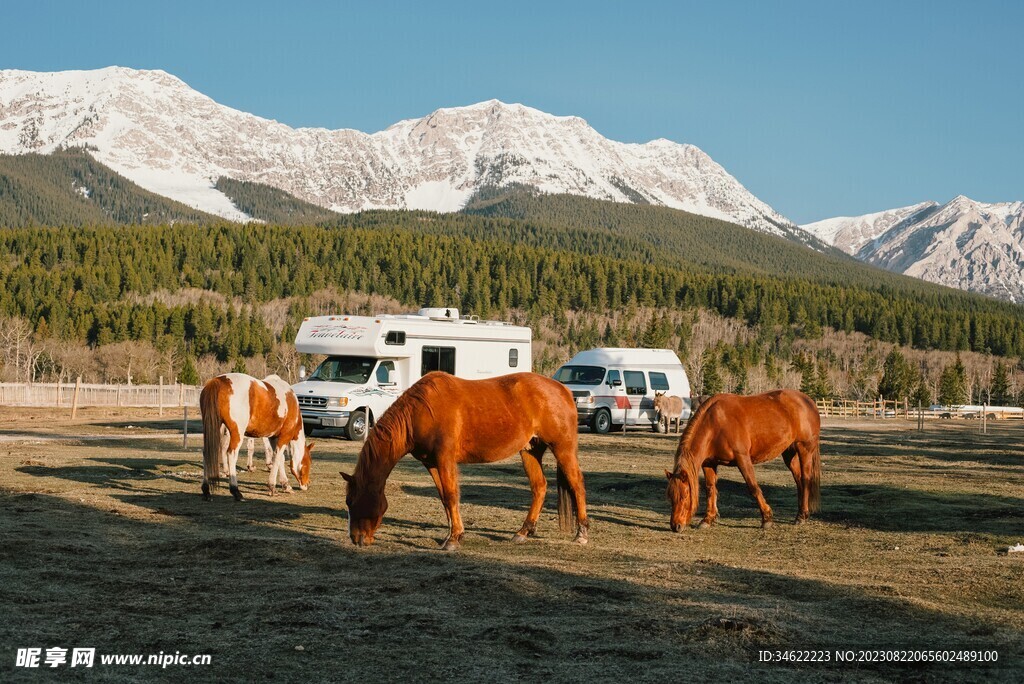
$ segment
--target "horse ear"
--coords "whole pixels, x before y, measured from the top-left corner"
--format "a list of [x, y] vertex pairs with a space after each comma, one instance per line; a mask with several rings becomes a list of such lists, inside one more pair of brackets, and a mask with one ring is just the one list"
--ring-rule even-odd
[[307, 452], [312, 452], [315, 446], [315, 442], [311, 442], [307, 444]]
[[339, 473], [346, 482], [350, 484], [354, 482], [354, 477], [351, 475], [343, 471], [339, 471]]
[[665, 474], [668, 480], [670, 480], [672, 479], [674, 475], [671, 471], [667, 470], [665, 470]]

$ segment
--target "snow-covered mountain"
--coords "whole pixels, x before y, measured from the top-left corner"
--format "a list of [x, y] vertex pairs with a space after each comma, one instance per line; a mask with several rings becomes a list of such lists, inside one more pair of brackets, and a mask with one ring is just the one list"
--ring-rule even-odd
[[961, 195], [943, 205], [930, 202], [859, 217], [839, 217], [802, 226], [806, 231], [862, 260], [890, 270], [952, 287], [982, 293], [1016, 302], [1024, 302], [1024, 202], [982, 204]]
[[268, 184], [311, 202], [343, 213], [383, 207], [456, 211], [481, 187], [523, 183], [549, 193], [561, 192], [617, 201], [659, 204], [734, 222], [759, 230], [807, 241], [806, 234], [753, 195], [699, 148], [662, 139], [638, 145], [609, 141], [578, 117], [550, 115], [532, 108], [493, 100], [465, 107], [440, 109], [421, 119], [404, 120], [378, 133], [291, 127], [218, 104], [166, 72], [112, 67], [98, 70], [45, 73], [0, 70], [0, 153], [50, 152], [60, 147], [89, 145], [97, 159], [144, 188], [229, 219], [246, 218], [212, 185], [220, 175]]

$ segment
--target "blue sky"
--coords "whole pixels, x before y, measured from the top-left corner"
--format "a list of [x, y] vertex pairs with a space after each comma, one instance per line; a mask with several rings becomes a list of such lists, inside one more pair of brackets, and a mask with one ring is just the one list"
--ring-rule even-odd
[[1024, 200], [1024, 51], [1021, 47], [1024, 2], [865, 1], [851, 2], [530, 2], [503, 3], [423, 2], [98, 2], [35, 1], [4, 4], [0, 67], [43, 71], [121, 66], [165, 69], [223, 104], [297, 126], [349, 127], [371, 132], [444, 106], [462, 105], [493, 98], [526, 104], [552, 113], [580, 115], [605, 136], [637, 143], [660, 137], [699, 145], [764, 201], [797, 222], [875, 211], [931, 199], [943, 202], [960, 193], [982, 201]]

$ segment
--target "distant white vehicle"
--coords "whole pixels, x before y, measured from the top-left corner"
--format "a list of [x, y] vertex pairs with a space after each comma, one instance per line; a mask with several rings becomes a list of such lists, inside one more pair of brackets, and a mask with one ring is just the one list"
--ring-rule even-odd
[[304, 366], [300, 371], [301, 381], [294, 386], [307, 434], [317, 428], [341, 428], [349, 439], [363, 439], [369, 421], [379, 418], [402, 392], [430, 371], [441, 370], [465, 379], [479, 379], [532, 370], [532, 329], [501, 322], [462, 318], [456, 308], [425, 308], [414, 314], [363, 316], [323, 316], [304, 319], [294, 343], [298, 352], [328, 356], [307, 378]]
[[683, 366], [674, 352], [667, 349], [613, 348], [596, 348], [579, 353], [555, 372], [554, 379], [566, 385], [573, 393], [577, 406], [579, 424], [589, 426], [591, 431], [602, 434], [626, 424], [654, 426], [657, 422], [654, 409], [655, 392], [681, 397], [684, 405], [682, 419], [688, 419], [692, 411], [692, 404], [689, 381]]

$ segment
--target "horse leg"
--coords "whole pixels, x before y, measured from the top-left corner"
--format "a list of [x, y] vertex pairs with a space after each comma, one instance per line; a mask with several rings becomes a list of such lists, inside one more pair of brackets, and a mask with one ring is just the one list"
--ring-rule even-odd
[[[452, 524], [451, 515], [445, 500], [444, 489], [442, 481], [436, 463], [429, 464], [424, 461], [424, 465], [427, 469], [433, 480], [438, 492], [450, 529]], [[447, 540], [438, 542], [443, 545]]]
[[536, 526], [543, 504], [546, 492], [547, 482], [543, 470], [541, 460], [546, 447], [541, 444], [520, 451], [524, 468], [530, 482], [532, 494], [532, 502], [526, 518], [522, 527], [513, 537], [513, 541], [518, 543], [525, 542], [529, 536], [534, 536]]
[[251, 473], [253, 470], [254, 438], [247, 438], [247, 461], [246, 470]]
[[221, 431], [220, 452], [219, 466], [221, 478], [227, 478], [229, 474], [228, 456], [230, 437], [230, 433], [226, 425], [222, 425]]
[[715, 523], [719, 516], [717, 506], [717, 466], [704, 466], [703, 469], [705, 480], [705, 485], [708, 499], [706, 515], [699, 525], [698, 528], [705, 528], [709, 527]]
[[281, 484], [285, 489], [285, 493], [292, 493], [293, 491], [287, 476], [284, 457], [285, 445], [279, 443], [274, 451], [273, 464], [270, 470], [268, 486], [270, 496], [275, 496], [276, 492], [276, 484]]
[[764, 497], [754, 475], [754, 468], [751, 460], [749, 454], [736, 454], [736, 464], [740, 471], [745, 481], [749, 492], [756, 500], [762, 516], [762, 528], [766, 529], [772, 526], [773, 522], [772, 517], [772, 511]]
[[793, 476], [797, 491], [797, 496], [798, 512], [796, 517], [795, 524], [801, 524], [807, 517], [804, 507], [804, 503], [805, 499], [804, 494], [805, 485], [801, 470], [801, 463], [802, 459], [797, 458], [798, 451], [793, 447], [782, 454], [785, 463]]
[[274, 453], [268, 438], [263, 438], [263, 446], [265, 458], [265, 470], [270, 471], [274, 461]]
[[238, 486], [237, 473], [237, 463], [242, 440], [236, 432], [231, 432], [228, 454], [228, 464], [230, 479], [230, 484], [229, 489], [236, 502], [245, 500], [240, 491]]
[[575, 443], [572, 449], [568, 449], [564, 446], [558, 446], [552, 445], [552, 450], [561, 471], [572, 491], [576, 507], [577, 527], [576, 542], [580, 544], [588, 543], [589, 522], [587, 517], [585, 488], [583, 475], [579, 467]]
[[[811, 485], [813, 476], [814, 452], [815, 446], [804, 443], [796, 443], [796, 450], [799, 456], [800, 480], [801, 485], [798, 489], [798, 502], [799, 508], [795, 524], [801, 524], [809, 518], [810, 513]], [[793, 477], [797, 476], [796, 470]]]
[[450, 533], [442, 548], [446, 551], [455, 551], [459, 549], [461, 540], [464, 535], [464, 528], [459, 509], [459, 502], [460, 494], [457, 465], [454, 458], [449, 459], [442, 459], [438, 464], [438, 477], [441, 484], [442, 498], [450, 523]]

